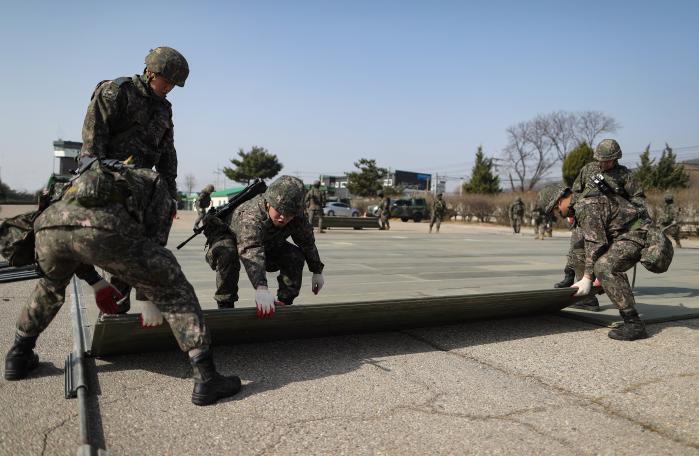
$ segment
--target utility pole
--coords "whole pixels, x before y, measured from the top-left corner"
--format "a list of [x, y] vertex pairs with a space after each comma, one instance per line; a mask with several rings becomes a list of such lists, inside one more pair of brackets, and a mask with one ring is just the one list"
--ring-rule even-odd
[[219, 183], [220, 183], [220, 176], [223, 174], [222, 171], [218, 165], [217, 163], [217, 167], [216, 169], [213, 173], [216, 177], [216, 188], [217, 190], [221, 190]]

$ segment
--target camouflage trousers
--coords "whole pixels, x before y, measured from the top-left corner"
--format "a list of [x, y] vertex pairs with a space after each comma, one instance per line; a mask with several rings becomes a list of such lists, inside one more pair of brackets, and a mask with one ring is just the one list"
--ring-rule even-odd
[[315, 221], [317, 221], [318, 232], [323, 232], [323, 222], [324, 214], [322, 208], [308, 208], [306, 211], [307, 216], [312, 225], [315, 226]]
[[[265, 247], [265, 271], [270, 272], [279, 271], [277, 298], [287, 304], [291, 304], [300, 293], [305, 258], [300, 248], [286, 241], [278, 244]], [[207, 263], [216, 271], [216, 281], [217, 285], [216, 298], [220, 304], [219, 297], [231, 299], [234, 303], [238, 298], [238, 286], [240, 271], [240, 262], [235, 239], [232, 235], [228, 234], [213, 238], [206, 256]]]
[[519, 233], [521, 229], [522, 221], [523, 221], [521, 217], [518, 217], [511, 220], [511, 225], [515, 234]]
[[538, 239], [544, 239], [545, 231], [545, 224], [542, 222], [535, 221], [534, 224], [534, 230], [535, 238]]
[[440, 227], [443, 216], [437, 214], [433, 214], [431, 217], [430, 223], [429, 230], [432, 231], [432, 226], [436, 224], [436, 231], [439, 232]]
[[194, 229], [198, 229], [199, 226], [203, 219], [206, 214], [206, 211], [201, 210], [197, 210], [197, 216], [194, 223], [193, 228]]
[[28, 335], [37, 335], [46, 329], [64, 303], [66, 289], [72, 276], [81, 263], [98, 266], [119, 277], [140, 290], [146, 298], [156, 305], [167, 321], [182, 351], [205, 347], [210, 344], [210, 336], [205, 326], [201, 309], [193, 288], [186, 279], [174, 255], [167, 249], [150, 240], [129, 238], [114, 232], [88, 227], [62, 227], [37, 231], [36, 236], [36, 251], [38, 264], [44, 274], [33, 291], [29, 301], [21, 311], [16, 328]]
[[680, 226], [675, 224], [668, 228], [664, 229], [665, 234], [670, 238], [674, 239], [676, 244], [676, 245], [680, 246], [681, 245], [680, 236]]
[[[585, 266], [585, 259], [584, 240], [582, 230], [576, 226], [571, 231], [571, 237], [569, 250], [567, 256], [566, 268], [569, 268], [575, 271], [575, 278], [576, 282], [583, 278]], [[578, 304], [582, 305], [599, 306], [599, 302], [596, 296], [591, 295], [578, 301]]]
[[627, 276], [626, 271], [634, 266], [640, 259], [643, 245], [629, 239], [615, 239], [607, 251], [595, 262], [594, 269], [595, 276], [600, 282], [602, 287], [609, 298], [616, 307], [620, 310], [630, 310], [634, 308], [635, 304], [634, 296]]
[[237, 246], [234, 238], [229, 232], [207, 236], [207, 241], [209, 246], [205, 258], [210, 267], [216, 272], [216, 290], [214, 296], [219, 308], [233, 308], [238, 299], [238, 284], [240, 269], [240, 263], [237, 252]]
[[389, 214], [381, 213], [379, 216], [380, 225], [382, 230], [388, 230], [390, 229], [390, 225], [389, 218], [390, 218]]

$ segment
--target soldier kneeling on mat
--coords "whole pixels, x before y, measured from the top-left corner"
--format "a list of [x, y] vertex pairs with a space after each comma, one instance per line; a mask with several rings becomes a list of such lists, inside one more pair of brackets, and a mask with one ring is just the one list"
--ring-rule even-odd
[[624, 325], [619, 328], [611, 330], [608, 334], [612, 339], [629, 341], [648, 337], [644, 324], [635, 308], [635, 299], [627, 276], [625, 272], [641, 260], [641, 253], [645, 246], [647, 226], [638, 209], [626, 199], [614, 193], [584, 197], [565, 186], [552, 186], [539, 191], [539, 203], [546, 213], [559, 212], [561, 217], [574, 217], [579, 227], [584, 243], [585, 260], [584, 265], [584, 274], [580, 280], [571, 286], [577, 288], [576, 296], [588, 296], [596, 276], [608, 297], [618, 309], [624, 321]]
[[[93, 158], [64, 191], [60, 199], [47, 208], [35, 221], [37, 262], [43, 273], [29, 300], [20, 313], [14, 344], [5, 358], [5, 379], [10, 380], [24, 379], [38, 364], [38, 357], [33, 351], [38, 337], [48, 326], [65, 301], [65, 291], [73, 274], [81, 264], [98, 266], [120, 277], [138, 289], [162, 314], [167, 321], [181, 349], [189, 354], [195, 383], [191, 401], [197, 405], [205, 405], [235, 394], [240, 390], [241, 384], [237, 376], [225, 377], [217, 373], [213, 362], [209, 333], [204, 323], [202, 312], [193, 288], [186, 279], [174, 255], [164, 247], [171, 224], [174, 208], [167, 186], [158, 173], [150, 170], [108, 166]], [[111, 309], [105, 307], [106, 298], [97, 295], [103, 311], [116, 312], [116, 301]], [[110, 286], [99, 293], [110, 293]]]
[[[238, 297], [238, 285], [241, 261], [254, 288], [258, 316], [263, 317], [274, 315], [275, 305], [291, 305], [300, 292], [304, 262], [312, 273], [312, 290], [316, 295], [324, 285], [323, 268], [315, 242], [312, 225], [304, 213], [304, 203], [305, 189], [302, 181], [292, 176], [282, 176], [271, 184], [264, 194], [258, 195], [242, 204], [224, 220], [208, 215], [204, 221], [204, 230], [209, 246], [206, 256], [207, 262], [217, 273], [217, 284], [216, 299], [220, 308], [232, 308]], [[267, 286], [266, 272], [279, 271], [277, 296], [276, 300]], [[295, 245], [287, 241], [290, 236]]]

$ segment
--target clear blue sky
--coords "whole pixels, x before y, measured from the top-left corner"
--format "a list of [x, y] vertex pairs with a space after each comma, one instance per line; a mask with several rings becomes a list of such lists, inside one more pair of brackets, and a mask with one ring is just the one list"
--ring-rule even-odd
[[[42, 186], [52, 169], [52, 140], [79, 140], [85, 110], [96, 82], [141, 72], [148, 49], [163, 44], [179, 49], [189, 61], [191, 72], [185, 88], [174, 90], [168, 97], [173, 104], [180, 177], [193, 172], [199, 187], [216, 182], [215, 169], [226, 165], [239, 149], [259, 145], [278, 155], [286, 173], [297, 174], [309, 182], [321, 174], [349, 172], [358, 158], [375, 158], [382, 167], [468, 176], [478, 144], [490, 155], [498, 155], [506, 142], [506, 127], [555, 110], [598, 110], [615, 118], [623, 127], [616, 136], [626, 153], [624, 163], [632, 165], [645, 145], [699, 146], [699, 2], [425, 1], [380, 1], [132, 2], [123, 0], [116, 2], [75, 1], [13, 2], [4, 5], [0, 21], [1, 78], [0, 91], [0, 171], [2, 179], [14, 188], [34, 190]], [[699, 148], [680, 150], [680, 158], [699, 158]]]

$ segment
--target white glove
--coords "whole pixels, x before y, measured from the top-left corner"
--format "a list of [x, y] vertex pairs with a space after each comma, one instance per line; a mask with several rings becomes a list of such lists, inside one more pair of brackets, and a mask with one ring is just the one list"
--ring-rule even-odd
[[574, 296], [585, 296], [589, 294], [591, 290], [592, 282], [591, 278], [583, 277], [581, 280], [573, 284], [571, 287], [579, 289]]
[[163, 318], [162, 314], [155, 304], [150, 301], [146, 300], [144, 301], [138, 301], [141, 306], [141, 323], [142, 327], [153, 327], [161, 325], [163, 322]]
[[312, 289], [313, 293], [317, 295], [322, 288], [324, 284], [324, 278], [322, 274], [323, 273], [314, 273], [312, 277]]
[[255, 299], [257, 310], [257, 316], [261, 318], [270, 317], [275, 313], [274, 297], [271, 293], [266, 286], [260, 285], [262, 286], [258, 286], [255, 292]]

